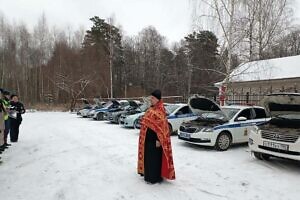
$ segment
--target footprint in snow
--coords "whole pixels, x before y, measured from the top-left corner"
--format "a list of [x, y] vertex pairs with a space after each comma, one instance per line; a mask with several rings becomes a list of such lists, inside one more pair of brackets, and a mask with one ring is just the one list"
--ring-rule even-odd
[[243, 181], [242, 180], [241, 185], [245, 187], [249, 185], [249, 182], [245, 181]]

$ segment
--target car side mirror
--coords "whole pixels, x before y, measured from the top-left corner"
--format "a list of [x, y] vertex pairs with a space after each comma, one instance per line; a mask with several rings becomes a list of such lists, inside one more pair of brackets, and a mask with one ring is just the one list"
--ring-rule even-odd
[[246, 117], [240, 116], [242, 117], [238, 117], [237, 120], [238, 121], [246, 121], [248, 119]]

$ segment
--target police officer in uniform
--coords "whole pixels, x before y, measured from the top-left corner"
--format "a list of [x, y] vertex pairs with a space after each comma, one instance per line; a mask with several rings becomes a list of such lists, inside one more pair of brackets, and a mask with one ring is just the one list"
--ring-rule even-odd
[[10, 105], [11, 103], [10, 112], [11, 114], [9, 115], [10, 125], [10, 141], [13, 142], [18, 142], [19, 134], [19, 128], [22, 121], [22, 117], [21, 115], [25, 113], [25, 109], [23, 104], [20, 102], [19, 101], [18, 97], [16, 94], [12, 94], [14, 95], [11, 95], [11, 100]]

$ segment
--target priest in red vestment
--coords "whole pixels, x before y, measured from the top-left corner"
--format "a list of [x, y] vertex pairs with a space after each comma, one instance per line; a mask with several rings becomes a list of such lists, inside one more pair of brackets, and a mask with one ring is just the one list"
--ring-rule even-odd
[[141, 127], [139, 139], [138, 158], [138, 173], [144, 176], [145, 181], [152, 184], [159, 182], [161, 182], [164, 178], [172, 180], [176, 179], [175, 178], [175, 173], [173, 161], [171, 143], [168, 124], [166, 113], [163, 103], [161, 99], [161, 94], [160, 90], [156, 90], [151, 93], [151, 107], [147, 111], [142, 119], [141, 123]]

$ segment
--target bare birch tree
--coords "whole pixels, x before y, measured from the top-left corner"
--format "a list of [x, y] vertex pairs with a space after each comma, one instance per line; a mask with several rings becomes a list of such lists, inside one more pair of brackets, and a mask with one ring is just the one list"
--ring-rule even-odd
[[[221, 35], [221, 52], [223, 63], [226, 69], [224, 84], [228, 85], [231, 73], [234, 69], [233, 60], [233, 55], [238, 55], [243, 62], [256, 59], [262, 59], [266, 57], [264, 55], [271, 46], [284, 34], [284, 30], [286, 30], [290, 18], [289, 17], [290, 10], [288, 6], [289, 0], [248, 0], [250, 1], [242, 0], [210, 0], [212, 1], [205, 0], [194, 0], [193, 3], [197, 6], [201, 5], [202, 9], [197, 9], [198, 15], [193, 14], [200, 20], [214, 20], [218, 25], [219, 29], [215, 29], [217, 34]], [[199, 1], [203, 4], [198, 4]]]
[[75, 107], [76, 103], [76, 101], [82, 94], [85, 90], [88, 85], [93, 82], [93, 76], [89, 75], [85, 76], [83, 76], [77, 79], [72, 77], [69, 75], [58, 73], [56, 73], [55, 78], [56, 79], [52, 80], [55, 85], [55, 86], [64, 91], [68, 94], [70, 95], [70, 106], [69, 108], [72, 112]]

